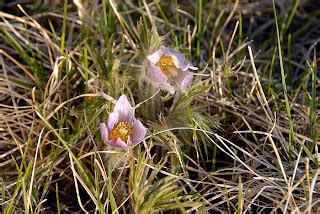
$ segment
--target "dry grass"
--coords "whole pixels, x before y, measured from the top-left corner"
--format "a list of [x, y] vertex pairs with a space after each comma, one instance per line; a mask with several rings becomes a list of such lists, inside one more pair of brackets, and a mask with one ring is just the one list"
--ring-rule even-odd
[[[0, 173], [2, 180], [1, 206], [3, 213], [21, 212], [30, 213], [64, 213], [79, 212], [102, 213], [211, 213], [215, 212], [242, 213], [278, 212], [283, 213], [320, 213], [319, 146], [319, 54], [318, 41], [320, 4], [310, 1], [275, 1], [274, 9], [271, 1], [186, 1], [165, 3], [157, 1], [125, 1], [121, 2], [103, 0], [63, 2], [56, 1], [54, 5], [29, 3], [19, 5], [2, 3], [0, 9]], [[178, 99], [154, 87], [144, 80], [143, 72], [146, 56], [156, 50], [162, 43], [183, 52], [190, 61], [200, 68], [192, 85], [187, 92]], [[137, 115], [149, 129], [144, 141], [137, 146], [126, 151], [110, 148], [103, 144], [98, 129], [100, 122], [104, 122], [120, 94], [126, 94], [135, 103]]]

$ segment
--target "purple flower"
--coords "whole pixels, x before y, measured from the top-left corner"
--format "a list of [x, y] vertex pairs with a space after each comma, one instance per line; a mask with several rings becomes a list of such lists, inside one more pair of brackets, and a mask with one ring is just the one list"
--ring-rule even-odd
[[130, 104], [126, 96], [122, 95], [118, 100], [115, 106], [114, 111], [108, 116], [107, 126], [104, 122], [100, 124], [100, 130], [104, 143], [108, 144], [114, 147], [125, 148], [129, 147], [132, 143], [134, 145], [141, 141], [145, 137], [147, 130], [141, 122], [134, 117], [134, 108]]
[[176, 93], [175, 92], [175, 88], [169, 83], [172, 81], [176, 83], [182, 92], [185, 92], [187, 88], [192, 82], [193, 78], [193, 74], [187, 70], [189, 69], [194, 70], [198, 70], [198, 68], [193, 66], [189, 61], [187, 61], [182, 53], [177, 52], [170, 48], [166, 48], [162, 46], [159, 50], [152, 54], [147, 57], [150, 63], [148, 71], [148, 76], [155, 85], [164, 90], [168, 91], [172, 94]]

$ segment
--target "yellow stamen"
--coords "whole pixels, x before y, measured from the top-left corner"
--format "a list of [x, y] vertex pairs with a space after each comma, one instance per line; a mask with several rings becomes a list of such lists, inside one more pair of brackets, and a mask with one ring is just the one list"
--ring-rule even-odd
[[125, 122], [119, 122], [111, 132], [109, 138], [111, 140], [115, 142], [118, 138], [125, 142], [127, 141], [129, 136], [132, 132], [132, 126], [129, 124]]
[[175, 65], [171, 56], [167, 56], [163, 55], [164, 56], [161, 56], [157, 63], [155, 65], [161, 69], [161, 70], [165, 75], [170, 77], [170, 76], [174, 77], [178, 75], [178, 69]]

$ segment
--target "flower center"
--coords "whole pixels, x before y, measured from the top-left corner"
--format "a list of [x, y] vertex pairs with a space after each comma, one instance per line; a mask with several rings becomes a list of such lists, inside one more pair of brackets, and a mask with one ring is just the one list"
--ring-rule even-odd
[[116, 142], [116, 141], [119, 137], [122, 141], [126, 142], [127, 141], [129, 136], [132, 132], [132, 126], [129, 124], [125, 122], [121, 122], [116, 125], [116, 126], [111, 132], [109, 137], [112, 141]]
[[178, 69], [175, 65], [173, 61], [173, 58], [170, 56], [162, 55], [164, 56], [161, 56], [157, 63], [155, 65], [160, 68], [163, 73], [167, 76], [172, 76], [174, 77], [178, 75]]

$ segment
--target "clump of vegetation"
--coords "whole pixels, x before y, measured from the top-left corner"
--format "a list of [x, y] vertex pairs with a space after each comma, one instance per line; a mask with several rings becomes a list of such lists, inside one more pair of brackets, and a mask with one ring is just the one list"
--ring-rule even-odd
[[[0, 145], [1, 205], [2, 213], [24, 212], [29, 213], [66, 213], [79, 212], [102, 213], [182, 213], [197, 212], [202, 213], [225, 212], [231, 213], [290, 212], [320, 212], [319, 99], [319, 18], [320, 6], [317, 1], [248, 1], [144, 1], [110, 1], [68, 0], [43, 3], [31, 1], [4, 2], [0, 4]], [[108, 127], [110, 115], [118, 109], [115, 105], [122, 94], [133, 107], [134, 119], [114, 120], [122, 123], [114, 129]], [[150, 66], [158, 66], [164, 74], [163, 79], [150, 77]], [[165, 47], [168, 54], [158, 62], [150, 56]], [[185, 59], [185, 66], [177, 67], [173, 58], [178, 55]], [[141, 121], [138, 138], [132, 132], [135, 121]], [[119, 137], [123, 146], [115, 146]], [[107, 124], [100, 133], [101, 122]]]

